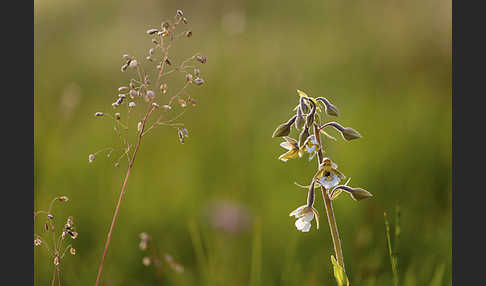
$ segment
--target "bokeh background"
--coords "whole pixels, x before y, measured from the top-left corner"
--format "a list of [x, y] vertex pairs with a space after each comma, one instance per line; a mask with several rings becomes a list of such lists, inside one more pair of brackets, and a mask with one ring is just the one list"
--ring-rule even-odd
[[[387, 212], [393, 229], [396, 205], [401, 209], [398, 256], [400, 285], [451, 285], [451, 175], [452, 115], [451, 100], [451, 1], [438, 0], [384, 1], [220, 1], [34, 0], [34, 138], [34, 209], [46, 209], [54, 196], [67, 195], [71, 201], [53, 208], [59, 228], [69, 214], [74, 217], [80, 237], [73, 242], [78, 254], [66, 258], [61, 264], [63, 285], [93, 285], [108, 229], [127, 165], [125, 161], [116, 169], [110, 159], [98, 155], [94, 163], [88, 164], [88, 154], [119, 142], [110, 120], [93, 117], [95, 111], [110, 111], [118, 86], [125, 85], [133, 74], [121, 73], [122, 54], [129, 53], [143, 59], [152, 44], [144, 31], [171, 17], [181, 8], [190, 21], [193, 37], [177, 43], [172, 53], [176, 61], [198, 52], [207, 56], [208, 62], [200, 67], [206, 84], [189, 90], [198, 102], [183, 118], [190, 135], [181, 145], [173, 128], [159, 128], [143, 141], [120, 213], [103, 273], [103, 285], [335, 285], [330, 260], [332, 244], [321, 196], [317, 197], [316, 207], [321, 212], [321, 227], [317, 232], [314, 223], [309, 233], [299, 233], [288, 213], [305, 202], [306, 192], [293, 183], [307, 184], [315, 169], [317, 162], [304, 159], [282, 162], [276, 159], [284, 150], [278, 145], [282, 140], [270, 137], [275, 127], [289, 118], [297, 99], [296, 89], [300, 89], [315, 97], [324, 95], [340, 109], [341, 115], [336, 121], [360, 131], [364, 138], [347, 143], [331, 130], [338, 140], [325, 142], [328, 154], [351, 180], [351, 185], [363, 187], [374, 194], [373, 199], [356, 202], [344, 195], [335, 201], [334, 207], [342, 240], [346, 269], [353, 285], [392, 285], [392, 273], [386, 243], [383, 213]], [[169, 270], [157, 276], [152, 268], [141, 264], [145, 253], [138, 248], [140, 232], [148, 232], [159, 254], [168, 253], [185, 268], [182, 274]], [[34, 248], [35, 285], [49, 285], [53, 262], [45, 249]], [[41, 220], [35, 224], [35, 232], [43, 232]]]

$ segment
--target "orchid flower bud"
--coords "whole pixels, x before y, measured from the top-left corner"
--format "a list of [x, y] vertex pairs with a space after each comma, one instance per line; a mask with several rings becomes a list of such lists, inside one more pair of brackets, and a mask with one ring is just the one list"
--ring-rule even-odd
[[339, 112], [336, 106], [335, 106], [329, 102], [326, 98], [322, 97], [319, 97], [315, 99], [318, 100], [319, 100], [324, 103], [325, 107], [325, 110], [328, 115], [333, 116], [339, 116]]
[[285, 123], [284, 123], [277, 127], [272, 136], [273, 138], [276, 137], [281, 137], [289, 135], [291, 127], [291, 125], [295, 122], [296, 118], [296, 115], [294, 115], [290, 120]]
[[362, 136], [357, 131], [352, 128], [348, 127], [344, 127], [339, 124], [336, 122], [329, 122], [320, 127], [320, 129], [321, 129], [327, 126], [331, 126], [338, 130], [342, 135], [345, 140], [349, 141], [355, 139], [361, 138]]

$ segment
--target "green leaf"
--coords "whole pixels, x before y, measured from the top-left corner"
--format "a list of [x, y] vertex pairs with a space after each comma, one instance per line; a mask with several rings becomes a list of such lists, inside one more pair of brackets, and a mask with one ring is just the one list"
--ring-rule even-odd
[[349, 286], [349, 279], [348, 279], [344, 270], [338, 263], [333, 255], [331, 255], [331, 261], [333, 265], [334, 275], [335, 278], [338, 285], [339, 286]]

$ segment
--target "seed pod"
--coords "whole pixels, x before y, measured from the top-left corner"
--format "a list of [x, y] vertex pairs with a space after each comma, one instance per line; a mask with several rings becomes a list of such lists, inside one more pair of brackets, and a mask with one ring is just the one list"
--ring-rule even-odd
[[116, 120], [120, 120], [121, 116], [120, 113], [115, 113], [114, 115]]
[[304, 144], [307, 139], [310, 135], [308, 126], [305, 126], [301, 133], [300, 132], [299, 139], [299, 148], [300, 148], [305, 145]]
[[61, 196], [61, 198], [60, 196], [58, 200], [61, 202], [67, 202], [69, 200], [67, 196]]
[[156, 39], [152, 39], [152, 43], [156, 45], [158, 44], [158, 41]]
[[177, 10], [177, 12], [176, 12], [178, 16], [182, 17], [183, 15], [183, 11], [181, 10]]
[[118, 88], [118, 91], [124, 93], [122, 92], [126, 92], [130, 89], [129, 88], [125, 86], [122, 86]]
[[121, 97], [117, 99], [116, 104], [119, 105], [123, 103], [123, 98]]
[[128, 66], [128, 64], [125, 64], [121, 66], [121, 71], [124, 72], [127, 70]]
[[118, 94], [118, 97], [121, 98], [126, 98], [126, 95], [124, 94]]
[[105, 115], [101, 112], [97, 112], [96, 111], [95, 116], [102, 116]]
[[188, 24], [188, 19], [184, 17], [182, 20], [184, 24]]
[[166, 57], [165, 61], [168, 65], [172, 65], [171, 61], [167, 58]]
[[60, 261], [59, 257], [57, 256], [56, 255], [53, 261], [54, 265], [58, 266]]
[[[47, 214], [48, 218], [52, 220], [54, 218], [52, 214], [48, 214], [48, 216]], [[94, 161], [94, 158], [93, 159]]]
[[186, 101], [182, 99], [178, 99], [178, 101], [179, 105], [183, 108], [185, 108], [187, 105]]
[[72, 247], [70, 248], [70, 252], [73, 256], [74, 255], [76, 254], [76, 250]]
[[141, 132], [143, 128], [143, 126], [142, 122], [138, 122], [137, 127], [138, 132]]
[[192, 31], [187, 31], [185, 35], [186, 35], [187, 39], [188, 38], [192, 36]]
[[45, 230], [48, 231], [49, 231], [49, 227], [48, 223], [45, 223]]
[[164, 21], [163, 23], [162, 21], [161, 27], [164, 29], [168, 29], [169, 27], [169, 23]]

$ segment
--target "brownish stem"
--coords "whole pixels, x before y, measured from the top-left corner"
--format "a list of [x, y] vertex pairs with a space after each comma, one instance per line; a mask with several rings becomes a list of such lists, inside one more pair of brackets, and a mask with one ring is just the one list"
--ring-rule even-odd
[[[336, 256], [338, 262], [344, 270], [344, 264], [342, 248], [336, 221], [334, 214], [331, 200], [325, 188], [321, 187], [322, 196], [324, 201], [326, 213], [328, 218], [328, 222], [330, 229], [333, 242], [334, 249]], [[318, 154], [318, 160], [319, 166], [323, 162], [322, 146], [320, 138], [320, 133], [317, 124], [314, 124], [314, 133], [317, 141], [319, 145]]]
[[344, 265], [343, 256], [339, 234], [337, 227], [336, 219], [335, 219], [331, 200], [330, 199], [325, 188], [321, 186], [322, 195], [325, 205], [326, 213], [328, 218], [328, 222], [330, 227], [332, 239], [333, 240], [334, 250], [336, 254], [337, 260], [340, 265], [344, 270]]
[[55, 286], [55, 281], [56, 275], [55, 277], [56, 272], [56, 268], [54, 264], [53, 274], [51, 282], [51, 286]]
[[59, 266], [56, 267], [58, 280], [58, 285], [61, 286], [61, 282], [60, 273]]
[[103, 269], [104, 263], [106, 256], [110, 243], [112, 234], [118, 215], [122, 199], [126, 191], [127, 182], [132, 170], [134, 161], [140, 145], [142, 137], [143, 129], [144, 131], [146, 121], [154, 109], [155, 108], [151, 106], [142, 121], [142, 128], [139, 132], [137, 143], [132, 157], [129, 163], [127, 171], [123, 185], [120, 194], [118, 202], [116, 206], [111, 225], [108, 233], [106, 242], [101, 262], [99, 267], [96, 281], [95, 285], [98, 286], [100, 281], [101, 275]]

